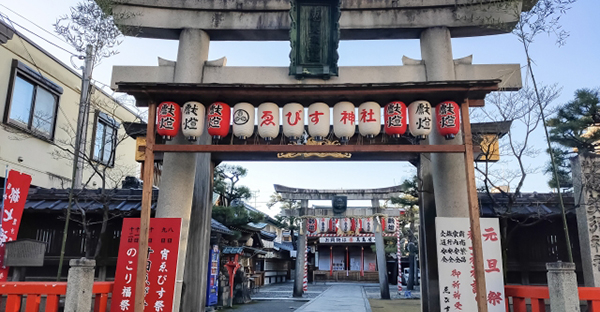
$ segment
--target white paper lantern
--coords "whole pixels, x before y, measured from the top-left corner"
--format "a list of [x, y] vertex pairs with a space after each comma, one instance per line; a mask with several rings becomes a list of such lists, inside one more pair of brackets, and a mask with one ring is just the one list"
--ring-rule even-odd
[[258, 110], [258, 114], [257, 118], [258, 122], [258, 132], [259, 136], [263, 138], [267, 141], [269, 141], [278, 136], [280, 127], [279, 108], [277, 104], [270, 102], [266, 102], [259, 105]]
[[390, 217], [386, 217], [388, 218], [385, 218], [385, 232], [390, 233], [395, 233], [396, 231], [396, 222], [395, 218]]
[[350, 218], [344, 218], [339, 220], [339, 227], [342, 232], [347, 233], [351, 231], [352, 227], [352, 223]]
[[359, 120], [358, 125], [360, 134], [368, 138], [372, 138], [376, 136], [380, 133], [381, 129], [381, 113], [380, 106], [377, 102], [369, 101], [361, 104], [358, 110], [358, 118]]
[[412, 135], [419, 138], [424, 139], [431, 133], [432, 129], [432, 109], [430, 103], [426, 101], [420, 100], [411, 103], [408, 108], [409, 120], [409, 129]]
[[351, 137], [355, 134], [356, 122], [355, 107], [353, 103], [346, 101], [342, 101], [334, 105], [333, 112], [333, 127], [334, 133], [339, 140], [344, 144], [348, 142]]
[[198, 102], [190, 101], [191, 102], [186, 102], [182, 108], [182, 121], [181, 128], [183, 135], [187, 137], [191, 141], [196, 141], [197, 137], [201, 136], [203, 132], [204, 128], [205, 114], [205, 109], [204, 105]]
[[289, 103], [283, 106], [283, 134], [291, 140], [295, 141], [303, 135], [304, 131], [304, 108], [301, 104], [297, 103]]
[[235, 104], [233, 112], [233, 135], [239, 138], [244, 140], [253, 135], [254, 128], [255, 110], [253, 105], [249, 103], [245, 102]]
[[329, 230], [329, 218], [320, 218], [318, 219], [317, 220], [317, 229], [318, 233], [327, 233]]
[[361, 231], [365, 233], [374, 233], [374, 225], [373, 218], [366, 218], [362, 219], [362, 227]]
[[330, 113], [329, 106], [325, 103], [321, 102], [317, 102], [310, 105], [308, 111], [308, 132], [315, 140], [320, 141], [329, 134], [330, 126]]

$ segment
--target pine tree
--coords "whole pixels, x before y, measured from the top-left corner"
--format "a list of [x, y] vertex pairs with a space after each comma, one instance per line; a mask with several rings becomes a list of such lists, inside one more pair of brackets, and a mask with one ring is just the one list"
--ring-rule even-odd
[[554, 142], [568, 148], [576, 148], [578, 153], [593, 152], [600, 144], [600, 131], [597, 130], [600, 123], [600, 116], [599, 105], [600, 89], [580, 89], [575, 92], [575, 99], [567, 103], [557, 111], [556, 116], [547, 121], [547, 125], [551, 127], [550, 134], [550, 139]]
[[[573, 187], [573, 181], [571, 175], [571, 168], [569, 158], [570, 152], [567, 150], [561, 148], [553, 147], [551, 152], [554, 154], [554, 158], [557, 165], [557, 171], [560, 185], [561, 189], [569, 189]], [[548, 162], [544, 170], [544, 174], [551, 174], [551, 178], [548, 182], [548, 185], [552, 188], [556, 190], [557, 186], [551, 162]], [[548, 153], [551, 151], [547, 150], [546, 152]]]

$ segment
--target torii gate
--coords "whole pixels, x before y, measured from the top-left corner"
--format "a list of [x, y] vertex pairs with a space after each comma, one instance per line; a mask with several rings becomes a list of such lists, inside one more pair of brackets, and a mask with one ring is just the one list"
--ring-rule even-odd
[[[300, 200], [301, 204], [300, 211], [285, 211], [286, 215], [291, 216], [316, 216], [314, 209], [308, 207], [308, 200], [333, 200], [335, 196], [346, 196], [347, 200], [370, 200], [374, 214], [379, 214], [391, 217], [399, 217], [401, 212], [397, 209], [381, 209], [379, 200], [388, 200], [393, 197], [398, 197], [403, 193], [400, 186], [374, 189], [332, 190], [291, 188], [275, 184], [275, 192], [279, 193], [283, 199], [290, 200]], [[383, 238], [381, 224], [378, 224], [380, 231], [375, 230], [375, 235], [378, 271], [381, 297], [383, 299], [390, 299], [390, 294], [389, 289]], [[306, 250], [306, 239], [307, 233], [306, 226], [306, 222], [302, 221], [302, 225], [304, 234], [299, 236], [298, 249], [298, 253], [295, 266], [294, 297], [301, 297], [302, 295], [305, 262], [305, 258], [299, 253]], [[327, 209], [326, 214], [320, 214], [319, 217], [365, 217], [364, 213], [360, 214], [355, 211], [356, 209], [348, 208], [346, 212], [338, 215], [333, 213], [333, 210]]]
[[[178, 312], [180, 301], [182, 311], [204, 311], [207, 267], [196, 264], [207, 262], [211, 211], [212, 172], [215, 162], [226, 160], [259, 160], [276, 159], [277, 153], [353, 153], [352, 160], [418, 160], [421, 154], [430, 154], [431, 182], [435, 189], [435, 210], [438, 217], [471, 217], [473, 232], [479, 230], [477, 200], [473, 168], [472, 142], [468, 107], [483, 106], [486, 93], [498, 90], [516, 90], [521, 87], [520, 64], [473, 65], [471, 57], [453, 60], [451, 38], [483, 36], [510, 32], [525, 5], [533, 5], [536, 1], [512, 0], [486, 1], [459, 0], [401, 1], [394, 0], [374, 1], [339, 0], [339, 40], [420, 39], [422, 61], [402, 57], [402, 66], [368, 67], [339, 67], [339, 75], [326, 80], [315, 78], [299, 80], [289, 75], [290, 67], [226, 67], [224, 61], [207, 61], [210, 40], [288, 40], [291, 23], [289, 14], [292, 1], [271, 0], [259, 1], [188, 0], [180, 1], [158, 0], [117, 0], [113, 8], [118, 23], [130, 31], [127, 35], [163, 39], [179, 39], [178, 61], [159, 60], [159, 66], [117, 66], [113, 67], [112, 88], [135, 96], [138, 106], [149, 107], [148, 137], [146, 147], [146, 163], [153, 164], [154, 152], [165, 152], [161, 191], [157, 206], [157, 216], [182, 218], [182, 235], [174, 307]], [[207, 104], [213, 101], [249, 102], [255, 105], [267, 101], [283, 104], [292, 99], [307, 107], [313, 100], [333, 105], [337, 101], [377, 101], [382, 103], [400, 97], [405, 101], [425, 99], [434, 103], [450, 99], [462, 104], [463, 134], [448, 142], [434, 130], [427, 143], [412, 145], [249, 145], [212, 145], [206, 132], [198, 141], [190, 144], [181, 133], [166, 145], [154, 145], [154, 124], [157, 102], [170, 101], [183, 102], [193, 100]], [[146, 250], [153, 166], [145, 165], [140, 250]], [[479, 311], [487, 311], [481, 245], [479, 238], [473, 240]], [[137, 289], [143, 289], [145, 253], [140, 253]], [[137, 291], [135, 303], [136, 312], [143, 310], [143, 291]], [[185, 282], [185, 293], [180, 293]]]

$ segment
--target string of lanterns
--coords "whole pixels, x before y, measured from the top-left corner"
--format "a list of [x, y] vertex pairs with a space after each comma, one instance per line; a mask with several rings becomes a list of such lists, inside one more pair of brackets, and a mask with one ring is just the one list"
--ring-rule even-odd
[[350, 233], [353, 234], [364, 234], [375, 233], [376, 223], [380, 222], [384, 232], [389, 233], [395, 233], [398, 228], [396, 218], [390, 217], [374, 217], [352, 218], [328, 218], [324, 217], [320, 218], [314, 217], [305, 217], [306, 229], [309, 234], [321, 234], [334, 233], [341, 235]]
[[[175, 102], [162, 102], [157, 109], [156, 129], [158, 134], [169, 140], [181, 130], [184, 136], [193, 141], [202, 134], [206, 124], [207, 132], [216, 140], [228, 136], [231, 123], [233, 136], [244, 140], [254, 135], [255, 119], [258, 125], [258, 136], [269, 142], [278, 136], [282, 123], [283, 135], [292, 141], [296, 141], [304, 134], [304, 124], [308, 123], [308, 134], [319, 142], [330, 134], [330, 108], [325, 102], [312, 103], [308, 108], [308, 117], [304, 113], [304, 107], [298, 103], [289, 103], [283, 106], [281, 115], [277, 104], [270, 102], [259, 104], [255, 115], [255, 108], [252, 104], [244, 102], [234, 104], [233, 111], [228, 104], [221, 102], [211, 103], [205, 116], [205, 108], [203, 104], [193, 101], [185, 103], [182, 108]], [[384, 106], [383, 122], [385, 134], [398, 139], [408, 131], [414, 136], [424, 140], [431, 132], [433, 120], [431, 103], [420, 99], [407, 105], [400, 101], [393, 101]], [[354, 103], [343, 101], [333, 105], [333, 134], [345, 145], [355, 133], [357, 124], [361, 135], [369, 139], [377, 136], [381, 131], [381, 106], [376, 102], [370, 101], [362, 103], [356, 115]], [[454, 138], [460, 129], [460, 109], [458, 103], [451, 101], [444, 101], [435, 107], [437, 131], [449, 140]]]

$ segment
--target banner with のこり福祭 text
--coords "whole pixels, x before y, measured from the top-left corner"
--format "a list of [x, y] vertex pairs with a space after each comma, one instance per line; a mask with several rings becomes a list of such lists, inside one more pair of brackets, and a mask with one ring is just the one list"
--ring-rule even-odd
[[[172, 312], [176, 278], [181, 228], [181, 218], [151, 218], [149, 231], [145, 281], [144, 286], [144, 312]], [[123, 223], [112, 298], [111, 311], [134, 312], [135, 287], [137, 276], [137, 259], [139, 251], [140, 223], [140, 218], [124, 218]]]
[[[440, 312], [469, 311], [477, 311], [474, 262], [469, 218], [450, 218], [436, 217], [436, 235], [438, 262], [440, 301]], [[486, 284], [486, 298], [489, 312], [506, 312], [499, 222], [497, 218], [481, 218], [480, 222]]]

